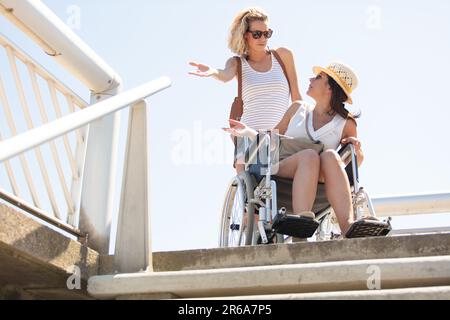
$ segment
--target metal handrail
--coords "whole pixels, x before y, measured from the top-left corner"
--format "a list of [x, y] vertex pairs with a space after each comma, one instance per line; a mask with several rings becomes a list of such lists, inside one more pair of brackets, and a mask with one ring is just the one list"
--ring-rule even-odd
[[84, 109], [42, 126], [28, 131], [0, 143], [0, 163], [38, 146], [50, 141], [76, 129], [80, 128], [107, 115], [111, 114], [167, 88], [172, 84], [168, 77], [162, 77], [133, 89], [124, 92], [118, 95], [93, 105], [89, 108]]
[[36, 207], [29, 204], [21, 198], [9, 194], [4, 190], [0, 189], [0, 198], [10, 203], [16, 207], [25, 211], [32, 214], [38, 218], [57, 227], [66, 232], [75, 236], [80, 239], [86, 237], [86, 235], [82, 233], [79, 229], [72, 226], [66, 223], [59, 219], [51, 217], [45, 212]]
[[438, 193], [417, 194], [381, 197], [373, 197], [372, 201], [376, 211], [377, 216], [383, 217], [388, 216], [394, 217], [395, 216], [401, 216], [423, 214], [448, 213], [450, 212], [450, 192], [442, 192]]
[[47, 7], [42, 1], [34, 0], [0, 0], [0, 14], [2, 14], [12, 23], [26, 34], [37, 44], [42, 47], [45, 52], [52, 57], [74, 76], [89, 88], [92, 92], [99, 93], [108, 91], [121, 85], [122, 81], [119, 75], [100, 57], [72, 30]]

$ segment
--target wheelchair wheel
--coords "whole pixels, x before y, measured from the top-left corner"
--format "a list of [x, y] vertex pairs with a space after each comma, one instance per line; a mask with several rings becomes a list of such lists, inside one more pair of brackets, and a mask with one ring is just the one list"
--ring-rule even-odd
[[220, 228], [219, 247], [238, 247], [252, 244], [254, 225], [254, 204], [249, 203], [249, 199], [253, 199], [253, 195], [254, 187], [250, 176], [244, 172], [238, 176], [234, 177], [230, 184], [226, 194], [220, 221]]

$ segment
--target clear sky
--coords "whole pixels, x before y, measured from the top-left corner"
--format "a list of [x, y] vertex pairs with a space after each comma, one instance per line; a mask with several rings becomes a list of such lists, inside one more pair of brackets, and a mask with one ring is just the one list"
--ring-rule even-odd
[[[264, 8], [270, 15], [270, 26], [275, 32], [269, 44], [273, 48], [285, 45], [294, 51], [301, 92], [308, 101], [305, 93], [313, 64], [324, 66], [335, 59], [353, 66], [361, 83], [352, 96], [356, 109], [363, 111], [358, 128], [366, 158], [360, 173], [362, 182], [372, 197], [379, 196], [446, 191], [450, 189], [450, 154], [448, 146], [450, 109], [448, 78], [450, 71], [450, 2], [443, 0], [415, 1], [350, 0], [342, 1], [292, 1], [282, 0], [242, 1], [172, 0], [160, 1], [126, 0], [44, 0], [46, 4], [122, 76], [126, 90], [164, 75], [169, 76], [174, 84], [171, 88], [149, 99], [149, 118], [151, 153], [151, 213], [154, 251], [217, 247], [219, 216], [227, 185], [234, 172], [231, 166], [233, 148], [230, 140], [219, 128], [226, 126], [230, 105], [236, 93], [236, 82], [224, 84], [214, 80], [190, 77], [188, 61], [195, 60], [220, 68], [232, 54], [227, 47], [228, 30], [234, 15], [243, 8], [254, 5]], [[88, 100], [89, 92], [35, 47], [19, 32], [12, 30], [9, 23], [0, 16], [0, 30], [34, 56], [39, 56], [41, 62]], [[402, 225], [416, 227], [430, 223], [450, 225], [450, 217], [435, 218], [402, 220]], [[121, 133], [121, 153], [126, 133], [124, 128]], [[123, 112], [122, 123], [125, 129], [127, 114]], [[0, 175], [2, 187], [9, 184]]]

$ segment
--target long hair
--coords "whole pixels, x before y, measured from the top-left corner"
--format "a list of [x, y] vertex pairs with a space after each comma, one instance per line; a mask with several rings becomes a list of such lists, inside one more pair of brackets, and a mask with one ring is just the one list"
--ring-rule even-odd
[[236, 54], [240, 56], [246, 55], [248, 52], [248, 47], [245, 38], [245, 34], [248, 30], [251, 22], [255, 21], [259, 21], [268, 22], [269, 20], [267, 14], [261, 9], [257, 7], [250, 7], [238, 13], [234, 19], [231, 26], [230, 31], [228, 42], [228, 46], [231, 51]]
[[356, 125], [356, 119], [361, 117], [361, 112], [354, 114], [348, 111], [345, 107], [345, 101], [347, 101], [348, 97], [341, 87], [337, 83], [334, 79], [328, 76], [328, 83], [330, 87], [332, 92], [330, 104], [333, 111], [341, 116], [345, 119], [349, 119], [353, 120]]

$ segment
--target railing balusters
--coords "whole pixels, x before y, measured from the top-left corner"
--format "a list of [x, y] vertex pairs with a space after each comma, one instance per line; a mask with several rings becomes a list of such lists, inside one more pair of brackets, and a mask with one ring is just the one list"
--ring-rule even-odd
[[[68, 106], [71, 113], [75, 112], [76, 111], [75, 109], [73, 100], [73, 96], [67, 95], [65, 95], [67, 103]], [[83, 139], [81, 133], [82, 128], [77, 130], [75, 130], [77, 145], [83, 144]]]
[[[74, 213], [68, 215], [68, 223], [73, 226], [78, 227], [79, 223], [80, 214], [79, 209], [80, 209], [79, 205], [81, 200], [82, 183], [82, 179], [84, 167], [84, 162], [86, 153], [86, 149], [87, 145], [86, 140], [88, 130], [88, 126], [75, 130], [76, 136], [76, 142], [75, 158], [77, 165], [77, 176], [72, 178], [71, 193], [73, 202], [76, 207], [74, 209]], [[75, 113], [75, 104], [72, 95], [66, 95], [67, 104], [71, 113]], [[80, 106], [77, 107], [81, 108]]]
[[[48, 123], [48, 118], [46, 113], [44, 104], [40, 90], [37, 81], [36, 75], [30, 63], [27, 63], [27, 67], [31, 81], [37, 104], [40, 110], [41, 120], [43, 124]], [[48, 191], [48, 194], [55, 216], [61, 219], [60, 211], [58, 206], [56, 200], [48, 175], [47, 170], [42, 170], [43, 174], [45, 183]], [[56, 150], [53, 140], [50, 143], [50, 148], [54, 148]], [[52, 152], [53, 156], [55, 154]], [[56, 162], [56, 159], [53, 160]], [[38, 148], [35, 150], [39, 150]]]
[[37, 63], [29, 56], [18, 47], [12, 43], [9, 39], [7, 39], [4, 35], [0, 34], [0, 45], [6, 48], [7, 46], [13, 48], [16, 58], [25, 64], [32, 62], [36, 73], [44, 79], [48, 79], [53, 80], [57, 89], [65, 95], [72, 96], [76, 105], [81, 109], [85, 108], [88, 104], [73, 91], [67, 87], [56, 78], [50, 73]]
[[[47, 81], [53, 105], [55, 109], [56, 116], [58, 119], [62, 117], [62, 114], [60, 104], [58, 100], [54, 83], [51, 79]], [[69, 141], [67, 135], [62, 136], [66, 152], [72, 172], [73, 176], [77, 176], [78, 174], [75, 160], [73, 156]]]
[[[82, 183], [82, 179], [84, 168], [84, 162], [86, 154], [87, 143], [86, 142], [86, 138], [81, 139], [80, 143], [77, 143], [75, 155], [76, 156], [78, 175], [79, 179], [72, 179], [71, 192], [73, 202], [75, 206], [73, 214], [68, 214], [68, 223], [74, 227], [78, 227], [79, 223], [80, 213], [79, 211], [80, 207], [79, 207], [81, 199]], [[81, 136], [87, 137], [88, 126], [86, 126], [76, 131], [80, 133], [80, 137]]]
[[[5, 161], [4, 163], [10, 184], [12, 188], [13, 192], [16, 197], [20, 197], [20, 191], [16, 180], [14, 175], [13, 170], [9, 161]], [[4, 140], [3, 139], [0, 132], [0, 141]]]
[[[69, 190], [66, 184], [62, 168], [61, 160], [60, 160], [56, 145], [54, 141], [49, 142], [53, 159], [55, 163], [57, 171], [64, 194], [67, 206], [68, 206], [68, 218], [75, 213], [75, 208], [77, 205], [71, 198]], [[36, 75], [35, 71], [30, 63], [27, 64], [33, 85], [36, 89], [35, 90], [37, 100], [41, 115], [42, 123], [48, 123], [48, 118], [39, 88], [37, 82]], [[72, 180], [79, 180], [79, 170], [76, 170], [76, 175], [72, 176]], [[74, 106], [69, 107], [71, 112], [75, 112]], [[66, 95], [68, 101], [72, 101], [73, 97], [69, 99]], [[83, 141], [80, 133], [78, 133], [80, 136], [79, 140]]]
[[[41, 207], [39, 199], [37, 195], [36, 190], [29, 168], [27, 160], [24, 154], [21, 154], [19, 157], [24, 173], [25, 179], [31, 195], [34, 205], [38, 207]], [[6, 92], [3, 101], [4, 99], [4, 109], [7, 119], [10, 130], [13, 135], [17, 135], [17, 131], [10, 107], [7, 99]], [[7, 53], [10, 64], [14, 77], [16, 81], [16, 87], [17, 85], [17, 70], [15, 67], [15, 62], [14, 58], [12, 54], [12, 47], [6, 46]], [[19, 97], [21, 99], [21, 103], [23, 103], [23, 98], [20, 94]]]
[[[17, 67], [14, 52], [9, 46], [7, 50], [8, 55], [19, 96], [24, 116], [25, 116], [26, 123], [29, 130], [34, 128], [33, 120], [30, 113], [28, 104], [26, 100], [23, 84], [20, 77]], [[40, 170], [47, 192], [52, 208], [54, 214], [57, 218], [61, 219], [60, 211], [57, 204], [56, 199], [49, 176], [48, 171], [45, 164], [40, 147], [34, 149]], [[38, 87], [37, 88], [37, 83], [33, 82], [33, 78], [31, 78], [32, 82], [33, 89], [37, 94], [41, 99]]]
[[54, 141], [51, 141], [49, 144], [52, 155], [53, 158], [55, 162], [55, 166], [60, 182], [61, 186], [67, 206], [68, 206], [68, 213], [73, 212], [73, 205], [71, 201], [71, 197], [68, 189], [66, 183], [62, 166], [57, 150], [56, 145]]
[[[37, 78], [37, 74], [47, 83], [51, 101], [49, 105], [54, 107], [57, 120], [63, 116], [56, 92], [61, 92], [67, 102], [68, 112], [72, 113], [85, 107], [87, 103], [48, 72], [2, 35], [0, 35], [0, 45], [5, 48], [18, 95], [26, 125], [29, 130], [33, 129], [34, 125], [30, 110], [25, 95], [24, 86], [21, 79], [22, 75], [17, 67], [17, 61], [22, 62], [27, 68], [36, 103], [39, 109], [42, 124], [48, 123], [49, 119], [46, 109], [46, 103], [43, 98]], [[77, 222], [79, 218], [75, 216], [79, 210], [79, 203], [75, 203], [76, 199], [79, 201], [81, 191], [80, 174], [83, 170], [84, 165], [85, 139], [86, 128], [76, 130], [76, 160], [71, 147], [67, 134], [62, 137], [67, 156], [67, 160], [62, 161], [55, 140], [48, 143], [55, 170], [59, 179], [63, 197], [67, 206], [67, 218], [64, 223], [68, 221]], [[46, 166], [41, 148], [37, 147], [34, 151], [52, 211], [53, 215], [60, 220], [64, 218], [61, 213], [62, 208], [58, 204], [56, 193]], [[26, 155], [21, 153], [18, 157], [34, 206], [41, 211], [42, 206], [31, 173]], [[19, 134], [3, 83], [0, 77], [0, 96], [11, 135], [15, 136]], [[14, 174], [14, 170], [12, 165], [9, 161], [5, 161], [5, 167], [13, 193], [18, 198], [21, 192]], [[69, 190], [69, 185], [65, 173], [70, 166], [72, 190]]]
[[[13, 170], [9, 161], [5, 161], [5, 166], [12, 189], [15, 196], [20, 197], [20, 190], [17, 184], [17, 182], [14, 175]], [[0, 103], [2, 104], [3, 108], [7, 114], [6, 109], [7, 107], [9, 110], [8, 103], [6, 96], [6, 93], [4, 89], [3, 83], [1, 75], [0, 76]], [[0, 141], [4, 140], [3, 139], [0, 132]]]

